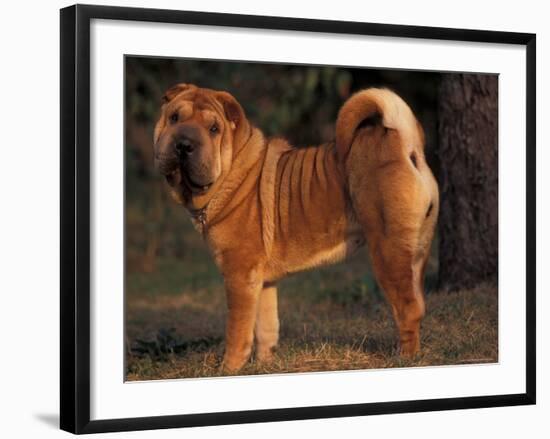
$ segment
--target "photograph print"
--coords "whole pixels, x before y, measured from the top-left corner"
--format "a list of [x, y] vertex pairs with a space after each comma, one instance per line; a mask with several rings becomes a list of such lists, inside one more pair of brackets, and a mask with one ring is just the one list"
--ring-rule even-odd
[[124, 314], [125, 380], [132, 381], [435, 366], [454, 366], [498, 362], [498, 74], [417, 71], [376, 68], [151, 57], [125, 55], [124, 63], [125, 109], [125, 309]]

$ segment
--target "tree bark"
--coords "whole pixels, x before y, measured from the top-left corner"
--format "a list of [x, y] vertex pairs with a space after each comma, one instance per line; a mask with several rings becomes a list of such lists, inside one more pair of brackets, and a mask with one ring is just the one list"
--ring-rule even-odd
[[439, 142], [438, 153], [440, 164], [439, 178], [441, 203], [439, 223], [439, 288], [450, 291], [472, 287], [484, 281], [496, 282], [498, 277], [498, 75], [460, 74], [443, 75], [439, 97]]

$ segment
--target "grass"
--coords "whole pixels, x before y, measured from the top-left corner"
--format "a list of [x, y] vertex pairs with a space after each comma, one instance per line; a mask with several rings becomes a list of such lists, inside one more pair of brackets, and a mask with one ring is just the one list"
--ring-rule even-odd
[[[360, 253], [350, 261], [292, 277], [282, 282], [279, 287], [279, 306], [281, 325], [280, 343], [274, 362], [268, 365], [260, 365], [253, 359], [240, 371], [239, 375], [439, 365], [498, 362], [497, 302], [497, 289], [490, 285], [481, 285], [473, 289], [450, 293], [431, 291], [426, 295], [427, 314], [422, 324], [422, 352], [413, 360], [404, 360], [397, 354], [397, 339], [391, 313], [368, 268], [366, 254]], [[192, 248], [180, 257], [157, 258], [153, 273], [127, 272], [126, 295], [126, 318], [127, 380], [147, 380], [196, 377], [219, 376], [224, 344], [225, 302], [222, 280], [200, 241], [189, 240]]]

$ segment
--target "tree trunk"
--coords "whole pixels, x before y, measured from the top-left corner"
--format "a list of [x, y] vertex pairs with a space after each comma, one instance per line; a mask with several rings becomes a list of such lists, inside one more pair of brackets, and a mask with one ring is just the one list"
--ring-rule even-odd
[[440, 191], [441, 205], [439, 221], [439, 288], [450, 291], [472, 287], [484, 281], [496, 282], [498, 273], [498, 77], [494, 75], [462, 74], [443, 75], [439, 98], [439, 143], [438, 154], [440, 162]]

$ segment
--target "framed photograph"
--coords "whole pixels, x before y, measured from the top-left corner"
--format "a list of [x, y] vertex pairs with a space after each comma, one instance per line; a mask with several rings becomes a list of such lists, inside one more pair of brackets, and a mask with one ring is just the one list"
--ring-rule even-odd
[[87, 433], [535, 404], [535, 34], [165, 10], [76, 5], [61, 11], [61, 428], [74, 433]]

